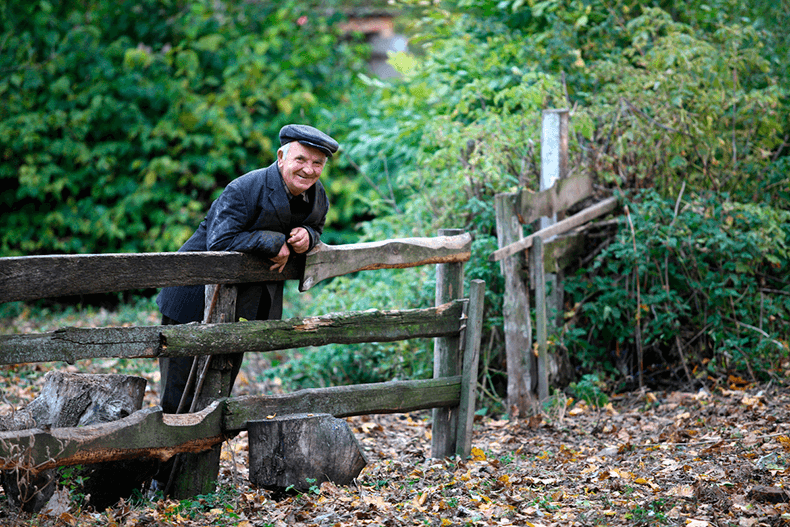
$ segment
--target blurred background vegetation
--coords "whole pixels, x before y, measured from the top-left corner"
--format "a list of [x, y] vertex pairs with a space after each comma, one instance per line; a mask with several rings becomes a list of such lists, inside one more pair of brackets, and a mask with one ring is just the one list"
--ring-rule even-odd
[[[324, 239], [329, 244], [437, 234], [439, 228], [461, 228], [474, 235], [472, 260], [466, 265], [466, 280], [483, 278], [487, 288], [480, 385], [493, 408], [504, 394], [505, 361], [502, 328], [502, 281], [498, 265], [486, 260], [496, 246], [493, 194], [537, 185], [540, 163], [540, 121], [542, 109], [570, 108], [571, 171], [593, 174], [600, 195], [618, 191], [629, 206], [633, 230], [622, 216], [615, 233], [566, 275], [565, 322], [550, 344], [568, 353], [578, 378], [593, 375], [614, 390], [633, 388], [637, 345], [646, 350], [647, 383], [726, 383], [735, 378], [783, 382], [788, 371], [790, 188], [790, 43], [786, 32], [790, 11], [787, 1], [480, 0], [364, 2], [365, 15], [386, 14], [409, 39], [408, 49], [389, 54], [399, 77], [379, 79], [367, 67], [372, 45], [344, 24], [363, 8], [361, 2], [218, 2], [214, 0], [86, 0], [82, 1], [8, 0], [0, 8], [0, 256], [71, 253], [176, 251], [203, 217], [209, 205], [231, 179], [273, 161], [278, 129], [288, 122], [308, 122], [334, 135], [343, 147], [323, 176], [332, 204]], [[274, 357], [265, 375], [281, 378], [291, 388], [431, 376], [432, 343], [411, 342], [356, 346], [327, 346]], [[433, 269], [420, 268], [336, 278], [304, 296], [291, 291], [286, 316], [362, 309], [423, 307], [433, 304]], [[13, 331], [51, 312], [53, 302], [0, 305], [5, 331]], [[113, 298], [134, 309], [152, 309], [150, 290]]]

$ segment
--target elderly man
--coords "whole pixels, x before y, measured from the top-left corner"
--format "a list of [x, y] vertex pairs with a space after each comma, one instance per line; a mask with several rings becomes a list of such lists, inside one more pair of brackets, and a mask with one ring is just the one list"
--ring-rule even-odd
[[[312, 126], [293, 124], [282, 127], [279, 134], [281, 145], [277, 152], [277, 160], [268, 167], [252, 171], [232, 181], [210, 207], [208, 214], [180, 251], [240, 251], [267, 257], [272, 263], [270, 269], [282, 272], [292, 252], [305, 253], [317, 244], [322, 233], [328, 206], [326, 194], [319, 179], [327, 160], [338, 150], [338, 142]], [[282, 314], [283, 281], [243, 284], [238, 287], [237, 316], [252, 320], [280, 319]], [[176, 324], [202, 320], [204, 311], [204, 286], [182, 286], [164, 288], [156, 299], [163, 317], [163, 324]], [[160, 402], [165, 413], [176, 413], [189, 375], [193, 358], [160, 358], [161, 384]], [[242, 355], [233, 356], [233, 380], [241, 365]], [[185, 400], [185, 407], [189, 408], [191, 397]]]

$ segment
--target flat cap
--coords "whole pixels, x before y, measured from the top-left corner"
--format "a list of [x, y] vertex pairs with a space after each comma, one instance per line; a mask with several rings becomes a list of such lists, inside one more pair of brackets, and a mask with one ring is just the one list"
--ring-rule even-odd
[[281, 128], [279, 135], [281, 146], [293, 141], [319, 149], [329, 157], [330, 157], [338, 150], [339, 146], [338, 142], [328, 135], [313, 127], [308, 125], [298, 124], [290, 124]]

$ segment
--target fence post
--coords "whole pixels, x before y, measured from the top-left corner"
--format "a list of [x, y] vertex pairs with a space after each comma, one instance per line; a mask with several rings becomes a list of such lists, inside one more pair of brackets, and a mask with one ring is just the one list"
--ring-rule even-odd
[[[568, 170], [568, 134], [569, 110], [564, 109], [543, 110], [542, 119], [541, 142], [541, 166], [539, 190], [543, 191], [552, 187], [561, 179], [567, 178]], [[563, 295], [562, 278], [561, 274], [550, 273], [546, 275], [546, 282], [550, 284], [550, 294], [547, 298], [548, 304], [548, 313], [553, 314], [553, 325], [558, 327], [561, 319]], [[564, 219], [564, 211], [559, 218], [556, 213], [552, 218], [542, 217], [539, 221], [539, 229], [543, 229], [556, 223], [560, 219]]]
[[[504, 280], [503, 316], [507, 372], [507, 411], [514, 417], [519, 414], [524, 416], [528, 415], [534, 401], [533, 390], [536, 384], [536, 363], [531, 349], [532, 333], [530, 314], [529, 290], [526, 282], [524, 270], [526, 266], [524, 253], [522, 251], [501, 260], [501, 270]], [[505, 193], [495, 195], [496, 224], [499, 247], [504, 247], [523, 238], [523, 229], [518, 219], [514, 194]]]
[[[458, 407], [450, 408], [434, 408], [432, 415], [432, 458], [442, 458], [450, 456], [455, 452], [456, 435], [458, 419]], [[437, 306], [463, 297], [464, 272], [463, 263], [445, 263], [436, 265], [436, 294], [435, 301]], [[434, 342], [434, 368], [433, 377], [438, 378], [459, 375], [461, 367], [460, 360], [460, 336], [436, 338]], [[464, 230], [456, 229], [441, 229], [438, 236], [452, 236], [462, 234]]]
[[477, 279], [471, 281], [470, 288], [468, 312], [464, 337], [464, 351], [461, 389], [456, 450], [457, 455], [465, 458], [470, 455], [475, 407], [479, 354], [484, 306], [485, 281]]
[[[210, 450], [196, 454], [180, 454], [175, 462], [176, 466], [171, 494], [176, 500], [214, 492], [220, 466], [221, 442]], [[234, 359], [240, 361], [241, 357], [234, 355], [208, 355], [205, 361], [199, 361], [202, 366], [198, 371], [199, 376], [195, 382], [197, 395], [190, 412], [198, 411], [206, 407], [214, 400], [229, 396], [232, 390], [233, 364]], [[236, 311], [237, 287], [233, 285], [205, 285], [205, 304], [204, 323], [230, 323], [235, 321]]]
[[534, 272], [536, 315], [536, 333], [538, 348], [538, 398], [542, 401], [548, 398], [549, 393], [548, 382], [547, 337], [548, 328], [547, 315], [546, 280], [544, 269], [543, 240], [538, 236], [534, 241], [530, 253], [530, 270]]

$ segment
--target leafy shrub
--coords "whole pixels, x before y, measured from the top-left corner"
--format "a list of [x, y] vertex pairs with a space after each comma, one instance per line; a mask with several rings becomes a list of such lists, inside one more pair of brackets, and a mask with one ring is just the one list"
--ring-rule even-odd
[[787, 353], [788, 332], [784, 323], [790, 313], [790, 297], [787, 286], [790, 225], [790, 212], [763, 205], [735, 202], [722, 193], [703, 193], [675, 202], [661, 197], [654, 191], [645, 191], [628, 203], [633, 235], [626, 217], [621, 218], [618, 234], [589, 267], [566, 281], [566, 290], [574, 301], [575, 329], [565, 335], [565, 342], [582, 371], [602, 370], [601, 365], [618, 366], [624, 375], [635, 376], [637, 371], [637, 345], [643, 346], [647, 367], [652, 366], [664, 373], [668, 368], [679, 380], [686, 380], [684, 368], [693, 378], [730, 371], [747, 372], [752, 378], [765, 380], [771, 377]]
[[363, 48], [341, 38], [332, 20], [318, 15], [296, 2], [267, 3], [198, 1], [185, 3], [173, 0], [58, 2], [13, 0], [0, 7], [0, 66], [6, 74], [0, 76], [0, 181], [0, 204], [3, 208], [0, 254], [7, 256], [52, 253], [176, 251], [200, 221], [214, 196], [233, 178], [273, 161], [278, 129], [287, 122], [309, 122], [333, 132], [332, 115], [323, 109], [338, 103], [362, 66]]
[[[496, 244], [493, 195], [522, 188], [536, 189], [540, 166], [540, 118], [544, 108], [572, 107], [569, 145], [571, 170], [592, 173], [601, 189], [653, 188], [654, 192], [631, 203], [640, 265], [635, 265], [630, 229], [622, 222], [618, 237], [591, 267], [566, 280], [581, 323], [566, 326], [563, 339], [580, 374], [601, 370], [613, 375], [634, 374], [635, 317], [643, 324], [640, 340], [654, 365], [671, 356], [679, 341], [693, 371], [693, 358], [714, 370], [726, 359], [727, 366], [761, 368], [755, 363], [775, 363], [772, 340], [742, 324], [770, 333], [782, 331], [777, 322], [753, 312], [761, 274], [782, 277], [768, 253], [745, 248], [758, 241], [764, 249], [781, 238], [784, 227], [781, 210], [788, 177], [781, 144], [790, 122], [786, 94], [776, 77], [775, 61], [759, 42], [766, 34], [765, 26], [743, 24], [738, 5], [722, 1], [717, 12], [691, 19], [692, 8], [659, 9], [625, 1], [615, 10], [595, 1], [581, 3], [464, 0], [426, 9], [414, 28], [413, 53], [393, 54], [391, 62], [405, 78], [386, 82], [368, 79], [366, 92], [352, 96], [344, 162], [366, 178], [365, 195], [375, 219], [360, 224], [361, 240], [434, 235], [439, 228], [461, 228], [474, 235], [472, 260], [466, 265], [467, 279], [482, 278], [487, 282], [482, 380], [501, 394], [504, 357], [502, 332], [502, 281], [498, 265], [486, 261]], [[333, 280], [315, 297], [318, 305], [339, 309], [383, 307], [371, 292], [379, 286], [379, 276], [364, 272], [350, 280]], [[371, 344], [360, 351], [305, 355], [306, 369], [333, 371], [320, 365], [339, 360], [366, 373], [398, 372], [398, 358]], [[413, 295], [414, 287], [428, 289], [430, 276], [414, 272], [412, 281], [388, 284], [390, 300], [403, 305], [408, 297], [429, 306], [433, 295]], [[409, 354], [426, 362], [412, 371], [429, 371], [429, 343], [414, 343], [422, 351]], [[674, 199], [683, 187], [693, 196], [673, 221]], [[737, 269], [716, 260], [732, 251], [739, 255]], [[360, 362], [366, 353], [382, 358], [380, 369]], [[785, 309], [782, 295], [769, 299], [777, 315]], [[639, 276], [641, 309], [636, 310], [634, 272]], [[694, 216], [698, 200], [715, 213]], [[748, 302], [735, 302], [743, 294], [756, 293]], [[733, 225], [716, 224], [723, 217], [733, 217]], [[771, 218], [770, 227], [754, 218]], [[759, 271], [744, 270], [759, 261]], [[708, 289], [731, 280], [734, 285]]]

